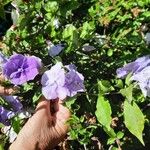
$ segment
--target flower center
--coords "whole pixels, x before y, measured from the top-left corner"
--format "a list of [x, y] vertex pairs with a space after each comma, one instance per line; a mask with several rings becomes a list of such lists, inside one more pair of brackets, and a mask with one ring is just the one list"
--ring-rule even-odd
[[23, 72], [23, 68], [19, 68], [17, 72]]

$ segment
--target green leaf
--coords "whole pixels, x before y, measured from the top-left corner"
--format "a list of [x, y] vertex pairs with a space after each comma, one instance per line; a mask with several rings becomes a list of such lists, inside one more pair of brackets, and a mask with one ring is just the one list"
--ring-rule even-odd
[[0, 17], [3, 19], [5, 19], [5, 16], [4, 7], [1, 3], [0, 6]]
[[96, 108], [96, 112], [95, 112], [97, 119], [103, 126], [107, 128], [107, 130], [110, 130], [110, 126], [112, 118], [111, 117], [112, 112], [111, 109], [110, 105], [107, 99], [106, 101], [105, 98], [103, 96], [99, 95], [98, 98]]
[[25, 91], [27, 91], [32, 90], [34, 85], [32, 84], [34, 83], [25, 83], [23, 89]]
[[93, 32], [95, 28], [95, 27], [93, 22], [87, 23], [89, 22], [85, 22], [83, 25], [82, 30], [80, 37], [83, 39], [86, 39], [90, 37], [90, 34], [91, 36]]
[[19, 133], [20, 129], [21, 129], [21, 125], [20, 121], [18, 117], [15, 117], [13, 120], [12, 126], [15, 132], [18, 133]]
[[130, 85], [132, 81], [131, 80], [132, 73], [129, 73], [126, 78], [125, 80], [125, 84], [129, 86]]
[[120, 90], [120, 93], [127, 98], [127, 99], [131, 104], [132, 99], [133, 85], [132, 84], [128, 87]]
[[125, 124], [126, 126], [132, 134], [136, 136], [140, 141], [144, 146], [144, 140], [143, 142], [142, 134], [144, 127], [144, 116], [137, 104], [134, 101], [131, 105], [128, 101], [125, 101], [124, 104], [124, 114]]
[[145, 11], [145, 13], [144, 11], [142, 15], [145, 17], [150, 17], [150, 11]]
[[101, 93], [106, 93], [114, 90], [113, 86], [111, 84], [108, 80], [100, 80], [102, 81], [98, 81], [98, 85], [100, 93], [103, 94]]
[[0, 145], [0, 150], [4, 150], [3, 144], [1, 142]]
[[1, 122], [0, 124], [0, 128], [4, 127], [4, 126]]
[[110, 144], [108, 145], [115, 143], [116, 138], [110, 138], [107, 140], [107, 144]]
[[75, 101], [77, 97], [72, 97], [68, 98], [65, 102], [66, 106], [70, 109], [71, 109], [71, 106]]
[[79, 42], [78, 33], [76, 27], [71, 24], [68, 24], [64, 30], [63, 33], [63, 37], [66, 41], [68, 43], [68, 47], [66, 51], [67, 52], [73, 51], [74, 50], [79, 46]]
[[121, 32], [120, 33], [117, 38], [117, 40], [119, 40], [125, 36], [130, 32], [131, 32], [132, 29], [130, 28], [128, 29], [126, 29]]
[[39, 102], [37, 101], [40, 99], [41, 95], [42, 95], [40, 90], [36, 91], [32, 99], [33, 101], [33, 103]]
[[109, 129], [104, 127], [104, 131], [110, 136], [108, 137], [115, 138], [116, 138], [116, 133], [115, 133], [113, 128], [111, 128]]
[[66, 39], [67, 39], [73, 36], [73, 33], [76, 29], [77, 28], [73, 25], [72, 24], [68, 24], [63, 32], [63, 38]]
[[115, 86], [121, 89], [122, 87], [123, 89], [123, 83], [121, 79], [117, 79], [119, 80], [116, 80], [116, 85]]
[[110, 49], [107, 51], [107, 54], [110, 58], [113, 54], [113, 51], [114, 50]]
[[44, 9], [48, 12], [52, 13], [56, 13], [56, 12], [58, 9], [58, 3], [55, 1], [50, 1], [46, 3]]
[[117, 138], [119, 139], [123, 138], [124, 134], [123, 132], [119, 131], [117, 134]]

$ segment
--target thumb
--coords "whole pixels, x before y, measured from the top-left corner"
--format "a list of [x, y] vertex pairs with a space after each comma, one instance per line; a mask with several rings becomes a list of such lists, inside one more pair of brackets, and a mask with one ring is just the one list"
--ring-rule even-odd
[[43, 113], [49, 117], [50, 115], [51, 117], [50, 105], [51, 105], [49, 100], [48, 100], [43, 96], [41, 96], [39, 100], [39, 102], [37, 106], [35, 111], [37, 112], [35, 113], [39, 113], [43, 114]]

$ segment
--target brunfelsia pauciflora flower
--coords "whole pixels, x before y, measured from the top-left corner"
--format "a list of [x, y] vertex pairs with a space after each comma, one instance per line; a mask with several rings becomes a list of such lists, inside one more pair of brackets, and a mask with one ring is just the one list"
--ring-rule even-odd
[[[62, 100], [66, 98], [67, 97], [71, 97], [75, 96], [78, 92], [84, 92], [85, 89], [84, 84], [84, 78], [82, 74], [78, 72], [76, 66], [72, 64], [63, 66], [62, 62], [58, 62], [53, 66], [52, 66], [50, 70], [48, 70], [43, 74], [41, 79], [42, 89], [42, 93], [48, 101], [49, 100], [53, 100], [58, 98]], [[1, 65], [2, 71], [4, 75], [12, 84], [17, 85], [21, 85], [29, 81], [34, 79], [39, 73], [41, 68], [42, 68], [42, 63], [40, 58], [33, 56], [25, 56], [21, 54], [14, 54], [8, 59], [4, 58], [6, 57], [1, 57], [2, 61], [1, 60]], [[6, 125], [10, 124], [9, 118], [10, 119], [16, 115], [17, 113], [21, 111], [23, 106], [22, 105], [16, 96], [1, 96], [5, 101], [11, 105], [12, 109], [8, 110], [6, 109], [2, 106], [0, 106], [0, 122]]]
[[42, 65], [41, 66], [41, 61], [38, 57], [32, 56], [26, 56], [19, 54], [15, 54], [11, 56], [3, 66], [3, 72], [4, 76], [10, 80], [10, 82], [14, 84], [15, 85], [20, 85], [27, 82], [28, 81], [33, 80], [38, 73], [39, 75], [39, 71]]
[[121, 68], [117, 69], [117, 77], [120, 78], [124, 78], [130, 73], [132, 74], [130, 80], [135, 81], [136, 81], [140, 88], [142, 92], [145, 97], [147, 96], [150, 97], [150, 55], [146, 55], [148, 56], [141, 57], [134, 61], [128, 64]]
[[84, 86], [84, 78], [82, 74], [78, 72], [75, 66], [73, 65], [71, 65], [63, 66], [61, 62], [58, 62], [49, 70], [44, 73], [41, 80], [42, 88], [42, 93], [46, 98], [47, 99], [54, 99], [58, 98], [62, 100], [66, 98], [67, 96], [72, 97], [76, 95], [78, 91], [79, 92], [84, 92], [85, 87]]

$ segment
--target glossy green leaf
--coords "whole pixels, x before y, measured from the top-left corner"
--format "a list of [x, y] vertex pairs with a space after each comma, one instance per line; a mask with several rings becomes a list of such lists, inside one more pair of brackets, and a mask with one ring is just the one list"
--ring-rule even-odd
[[124, 114], [125, 124], [126, 126], [132, 134], [136, 136], [140, 141], [144, 146], [144, 143], [142, 135], [144, 127], [144, 116], [137, 104], [134, 101], [132, 104], [127, 101], [125, 101], [124, 104]]

